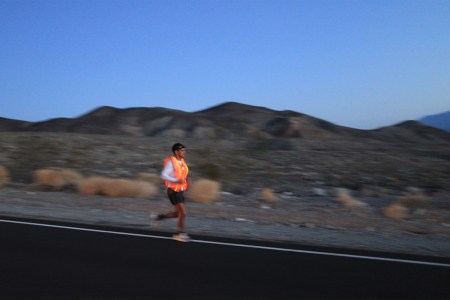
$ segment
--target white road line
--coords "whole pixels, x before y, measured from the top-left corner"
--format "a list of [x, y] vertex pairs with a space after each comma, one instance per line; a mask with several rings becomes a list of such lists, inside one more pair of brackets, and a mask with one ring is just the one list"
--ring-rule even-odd
[[[434, 262], [391, 258], [371, 256], [347, 254], [329, 252], [325, 252], [305, 250], [273, 247], [252, 245], [231, 243], [202, 240], [197, 240], [194, 239], [190, 242], [198, 243], [247, 248], [251, 248], [255, 249], [277, 251], [307, 254], [319, 255], [361, 259], [383, 261], [402, 263], [424, 265], [450, 268], [450, 264], [444, 263], [438, 263]], [[103, 233], [118, 235], [130, 236], [148, 238], [152, 238], [168, 240], [172, 240], [172, 238], [163, 236], [142, 234], [138, 234], [126, 232], [102, 230], [78, 227], [57, 225], [41, 223], [6, 220], [0, 219], [0, 222], [34, 226], [55, 228], [80, 231]]]
[[140, 237], [150, 238], [165, 239], [170, 240], [173, 238], [154, 235], [137, 234], [125, 232], [112, 231], [102, 230], [87, 228], [68, 226], [57, 225], [41, 223], [28, 222], [22, 221], [18, 221], [6, 220], [0, 219], [0, 222], [18, 224], [35, 226], [46, 227], [64, 229], [80, 231], [94, 232], [101, 233], [105, 233], [119, 235], [131, 236]]
[[191, 240], [195, 242], [210, 244], [214, 244], [230, 246], [260, 249], [289, 252], [294, 252], [298, 253], [319, 255], [340, 257], [361, 259], [372, 260], [384, 261], [404, 263], [425, 265], [434, 266], [446, 267], [450, 267], [450, 264], [443, 263], [439, 263], [424, 261], [411, 260], [390, 258], [371, 256], [358, 255], [346, 254], [330, 252], [325, 252], [305, 250], [294, 249], [262, 246], [251, 245], [239, 244], [220, 242], [216, 242], [201, 240]]

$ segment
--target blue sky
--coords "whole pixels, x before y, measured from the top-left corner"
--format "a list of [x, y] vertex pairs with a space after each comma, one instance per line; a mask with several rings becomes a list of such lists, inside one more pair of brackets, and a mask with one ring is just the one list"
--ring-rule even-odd
[[192, 112], [230, 101], [262, 106], [277, 110], [293, 110], [349, 127], [371, 129], [450, 110], [450, 1], [382, 0], [291, 1], [285, 0], [260, 1], [254, 0], [225, 1], [215, 0], [194, 1], [164, 0], [0, 0], [0, 117], [32, 121], [40, 121], [57, 117], [76, 117], [102, 105], [120, 107], [165, 107]]

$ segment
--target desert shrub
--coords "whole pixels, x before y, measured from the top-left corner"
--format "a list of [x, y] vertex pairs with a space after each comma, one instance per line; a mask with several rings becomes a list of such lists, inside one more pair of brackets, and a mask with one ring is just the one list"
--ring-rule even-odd
[[278, 199], [272, 189], [268, 188], [265, 188], [260, 191], [259, 196], [260, 200], [261, 200], [266, 203], [273, 203], [277, 201]]
[[99, 177], [93, 176], [95, 177], [90, 177], [82, 181], [78, 186], [78, 191], [80, 194], [87, 195], [100, 195], [102, 192], [102, 187], [104, 184], [104, 182], [108, 180], [107, 178]]
[[399, 219], [405, 219], [410, 217], [409, 210], [408, 208], [417, 206], [423, 203], [427, 198], [426, 196], [420, 193], [416, 193], [408, 195], [402, 196], [395, 199], [393, 203], [383, 209], [383, 215], [390, 218]]
[[397, 203], [394, 203], [384, 208], [382, 212], [383, 212], [383, 215], [390, 218], [399, 219], [405, 219], [409, 217], [408, 209], [402, 205]]
[[137, 198], [142, 198], [149, 199], [155, 197], [158, 191], [157, 187], [153, 184], [148, 182], [142, 181], [135, 181], [134, 183], [136, 188], [135, 190], [134, 197]]
[[9, 172], [5, 166], [0, 165], [0, 189], [2, 189], [9, 181]]
[[367, 204], [363, 202], [354, 198], [354, 197], [350, 195], [349, 191], [347, 189], [339, 188], [341, 189], [337, 189], [336, 196], [336, 198], [337, 202], [342, 204], [346, 206], [347, 207], [354, 208], [363, 207]]
[[418, 193], [419, 194], [414, 194], [402, 196], [397, 198], [396, 203], [406, 207], [409, 207], [414, 206], [421, 203], [425, 201], [427, 197], [425, 195]]
[[132, 197], [132, 196], [134, 185], [130, 180], [122, 179], [110, 179], [103, 181], [101, 187], [101, 194], [111, 197]]
[[188, 191], [186, 191], [186, 198], [194, 202], [203, 203], [211, 203], [218, 199], [220, 193], [221, 187], [220, 183], [216, 181], [211, 180], [207, 179], [200, 179], [193, 182], [190, 187]]
[[83, 176], [79, 173], [73, 170], [67, 169], [52, 169], [48, 168], [46, 169], [39, 169], [34, 172], [33, 177], [33, 185], [37, 186], [49, 188], [56, 190], [60, 190], [69, 187], [76, 187], [83, 180]]
[[147, 198], [153, 198], [157, 192], [157, 188], [151, 183], [140, 180], [118, 179], [99, 177], [90, 177], [85, 180], [80, 184], [78, 188], [78, 192], [85, 195], [103, 195], [111, 197]]
[[156, 174], [141, 172], [136, 175], [136, 179], [142, 181], [148, 182], [154, 184], [161, 184], [162, 182], [160, 175]]
[[124, 179], [110, 179], [103, 182], [102, 189], [102, 194], [112, 197], [119, 197], [142, 198], [152, 198], [156, 193], [156, 187], [152, 184], [148, 182], [143, 181], [139, 181]]

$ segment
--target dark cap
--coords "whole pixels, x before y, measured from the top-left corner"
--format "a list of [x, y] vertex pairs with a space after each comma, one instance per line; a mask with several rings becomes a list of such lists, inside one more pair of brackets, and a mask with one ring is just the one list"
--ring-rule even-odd
[[172, 152], [176, 152], [174, 151], [182, 149], [186, 148], [185, 146], [180, 143], [177, 143], [173, 145], [172, 148]]

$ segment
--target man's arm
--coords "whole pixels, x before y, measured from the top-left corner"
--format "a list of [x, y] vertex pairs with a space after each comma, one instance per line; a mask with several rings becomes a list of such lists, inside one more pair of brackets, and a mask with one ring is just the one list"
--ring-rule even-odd
[[161, 177], [164, 181], [165, 180], [172, 182], [179, 182], [179, 179], [172, 176], [174, 175], [172, 162], [170, 159], [164, 168], [161, 173]]

